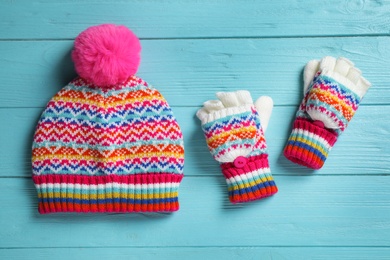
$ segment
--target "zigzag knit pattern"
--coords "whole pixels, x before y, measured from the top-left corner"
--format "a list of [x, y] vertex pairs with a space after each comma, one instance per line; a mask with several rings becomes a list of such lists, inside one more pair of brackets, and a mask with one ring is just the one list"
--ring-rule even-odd
[[258, 129], [261, 129], [260, 123], [257, 114], [253, 107], [252, 111], [249, 111], [238, 114], [229, 115], [202, 125], [202, 127], [210, 152], [217, 161], [226, 154], [236, 151], [243, 155], [251, 153], [251, 155], [266, 153], [266, 142], [263, 134], [258, 134]]
[[307, 95], [305, 108], [306, 112], [311, 111], [316, 111], [327, 116], [327, 117], [332, 119], [338, 127], [339, 131], [339, 134], [344, 131], [347, 125], [354, 115], [360, 103], [360, 97], [350, 89], [346, 87], [342, 84], [334, 80], [325, 75], [318, 75], [314, 80]]
[[[292, 132], [288, 140], [284, 153], [288, 159], [296, 163], [315, 169], [320, 169], [324, 164], [331, 149], [339, 136], [346, 128], [359, 106], [361, 99], [358, 95], [351, 90], [335, 80], [320, 73], [317, 73], [302, 102], [299, 107], [296, 119], [293, 126]], [[326, 118], [331, 119], [338, 128], [336, 129], [325, 129], [323, 125], [312, 124], [308, 111], [313, 111], [323, 114]]]
[[65, 87], [49, 102], [40, 119], [34, 136], [32, 164], [34, 181], [38, 190], [40, 213], [46, 213], [63, 211], [90, 212], [101, 212], [174, 211], [178, 209], [178, 187], [183, 175], [184, 157], [183, 137], [179, 126], [169, 106], [160, 93], [138, 77], [133, 76], [124, 83], [109, 89], [101, 88], [91, 85], [79, 77]]
[[[202, 125], [202, 126], [210, 152], [216, 160], [228, 154], [233, 154], [236, 158], [235, 162], [222, 163], [221, 166], [228, 188], [229, 199], [233, 203], [245, 202], [273, 195], [278, 191], [269, 167], [266, 141], [257, 112], [253, 106], [250, 111], [226, 116]], [[237, 160], [243, 164], [237, 165]]]

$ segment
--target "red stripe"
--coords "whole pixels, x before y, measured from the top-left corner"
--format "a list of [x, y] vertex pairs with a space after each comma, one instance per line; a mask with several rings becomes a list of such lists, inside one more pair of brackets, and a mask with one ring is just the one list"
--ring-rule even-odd
[[269, 169], [268, 154], [263, 154], [256, 156], [252, 156], [248, 158], [246, 158], [246, 165], [241, 168], [237, 168], [234, 164], [235, 163], [225, 163], [221, 164], [222, 171], [225, 177], [225, 178], [229, 179], [229, 178], [245, 174], [250, 172], [259, 170], [260, 169]]
[[71, 184], [83, 184], [87, 185], [100, 184], [114, 183], [133, 184], [143, 184], [166, 183], [180, 183], [184, 175], [179, 174], [165, 173], [146, 173], [144, 174], [120, 175], [113, 174], [102, 176], [85, 176], [79, 175], [59, 174], [37, 175], [33, 175], [33, 180], [35, 184], [58, 184], [62, 183]]
[[[172, 202], [152, 204], [144, 204], [116, 203], [98, 204], [100, 205], [92, 204], [64, 203], [60, 206], [53, 202], [50, 203], [39, 203], [38, 209], [41, 214], [53, 213], [58, 212], [74, 212], [85, 213], [90, 212], [94, 213], [101, 212], [139, 212], [168, 212], [177, 211], [179, 208], [179, 202]], [[242, 197], [237, 197], [235, 202], [240, 202], [244, 201]]]
[[272, 186], [270, 187], [265, 187], [258, 190], [254, 192], [250, 192], [241, 194], [237, 194], [229, 197], [230, 201], [233, 203], [245, 202], [254, 200], [271, 196], [276, 193], [278, 192], [278, 190], [276, 186]]

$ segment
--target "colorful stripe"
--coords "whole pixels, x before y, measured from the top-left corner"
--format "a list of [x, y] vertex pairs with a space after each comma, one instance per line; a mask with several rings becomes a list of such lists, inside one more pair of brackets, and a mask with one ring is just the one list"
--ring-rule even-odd
[[[227, 183], [229, 198], [232, 203], [246, 202], [270, 196], [276, 193], [278, 190], [271, 174], [268, 162], [267, 145], [257, 112], [252, 105], [248, 111], [241, 112], [244, 109], [237, 109], [239, 113], [229, 115], [227, 111], [222, 113], [227, 115], [202, 125], [208, 147], [215, 159], [221, 163], [221, 167]], [[235, 163], [237, 159], [241, 160], [240, 164]]]
[[183, 175], [169, 174], [144, 174], [120, 176], [115, 175], [97, 176], [63, 175], [55, 174], [36, 176], [33, 177], [38, 194], [39, 202], [39, 213], [66, 212], [135, 212], [158, 211], [175, 211], [179, 209], [178, 198], [178, 188]]
[[278, 190], [270, 171], [267, 154], [261, 154], [263, 155], [249, 157], [247, 163], [244, 167], [240, 168], [235, 167], [233, 163], [227, 163], [221, 165], [223, 173], [226, 179], [228, 190], [229, 198], [232, 203], [237, 203], [250, 201], [270, 196], [276, 193]]
[[320, 169], [323, 165], [330, 151], [337, 139], [337, 134], [321, 127], [315, 125], [308, 120], [301, 118], [297, 118], [294, 123], [292, 131], [284, 151], [284, 155], [293, 162], [313, 169]]
[[[162, 95], [140, 78], [133, 76], [124, 83], [107, 89], [94, 86], [80, 78], [74, 80], [56, 94], [48, 104], [38, 123], [33, 141], [32, 162], [34, 181], [51, 176], [67, 176], [67, 178], [92, 177], [91, 182], [79, 187], [65, 181], [58, 186], [47, 183], [37, 184], [40, 201], [40, 210], [44, 213], [59, 211], [93, 212], [110, 211], [126, 212], [139, 211], [173, 211], [178, 209], [177, 194], [178, 185], [172, 185], [162, 179], [159, 185], [146, 188], [147, 193], [143, 187], [122, 185], [120, 189], [115, 191], [116, 184], [108, 182], [101, 188], [93, 184], [96, 178], [107, 177], [114, 178], [132, 178], [139, 175], [152, 176], [159, 175], [172, 175], [181, 180], [184, 166], [184, 146], [182, 132], [168, 104]], [[132, 184], [146, 183], [138, 181]], [[52, 205], [61, 205], [60, 209]], [[117, 205], [119, 199], [121, 207]]]

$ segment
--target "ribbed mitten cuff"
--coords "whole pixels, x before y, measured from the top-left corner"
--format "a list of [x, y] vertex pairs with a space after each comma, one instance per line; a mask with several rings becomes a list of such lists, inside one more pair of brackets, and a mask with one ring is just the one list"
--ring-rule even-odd
[[297, 118], [294, 122], [291, 134], [284, 150], [284, 154], [286, 158], [295, 163], [314, 169], [320, 169], [323, 165], [327, 157], [329, 152], [337, 140], [337, 134], [330, 131], [324, 128], [323, 125], [311, 122], [307, 119]]
[[261, 154], [263, 155], [254, 156], [247, 158], [240, 156], [234, 162], [221, 164], [222, 171], [226, 179], [228, 190], [229, 198], [232, 203], [246, 202], [270, 196], [276, 193], [278, 190], [270, 171], [267, 154]]
[[179, 210], [178, 193], [179, 185], [184, 175], [166, 173], [164, 174], [155, 174], [150, 173], [146, 174], [121, 175], [87, 176], [64, 174], [34, 175], [33, 178], [38, 194], [39, 202], [38, 209], [41, 214], [57, 212], [161, 212], [170, 212]]

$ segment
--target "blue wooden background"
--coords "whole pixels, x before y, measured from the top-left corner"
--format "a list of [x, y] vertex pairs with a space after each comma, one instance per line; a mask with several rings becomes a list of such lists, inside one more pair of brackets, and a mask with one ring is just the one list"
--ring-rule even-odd
[[[171, 0], [125, 1], [103, 0], [85, 1], [63, 0], [1, 0], [0, 6], [0, 259], [199, 259], [390, 259], [390, 253], [390, 15], [390, 0], [339, 0], [313, 1], [307, 0], [215, 0]], [[185, 136], [186, 154], [185, 177], [180, 188], [180, 211], [173, 214], [59, 214], [42, 216], [38, 214], [36, 193], [31, 179], [30, 150], [34, 127], [45, 104], [56, 92], [75, 76], [70, 54], [74, 38], [87, 27], [102, 23], [115, 23], [127, 25], [140, 37], [143, 46], [142, 61], [138, 75], [157, 87], [172, 105]], [[217, 165], [208, 153], [195, 112], [205, 100], [213, 98], [216, 91], [248, 89], [255, 98], [263, 94], [273, 96], [275, 106], [267, 134], [271, 168], [280, 192], [272, 198], [243, 205], [233, 205], [228, 201], [224, 180]], [[354, 61], [373, 85], [351, 123], [332, 151], [323, 169], [314, 172], [292, 164], [281, 155], [296, 110], [302, 94], [302, 68], [308, 60], [326, 55], [344, 56]]]

